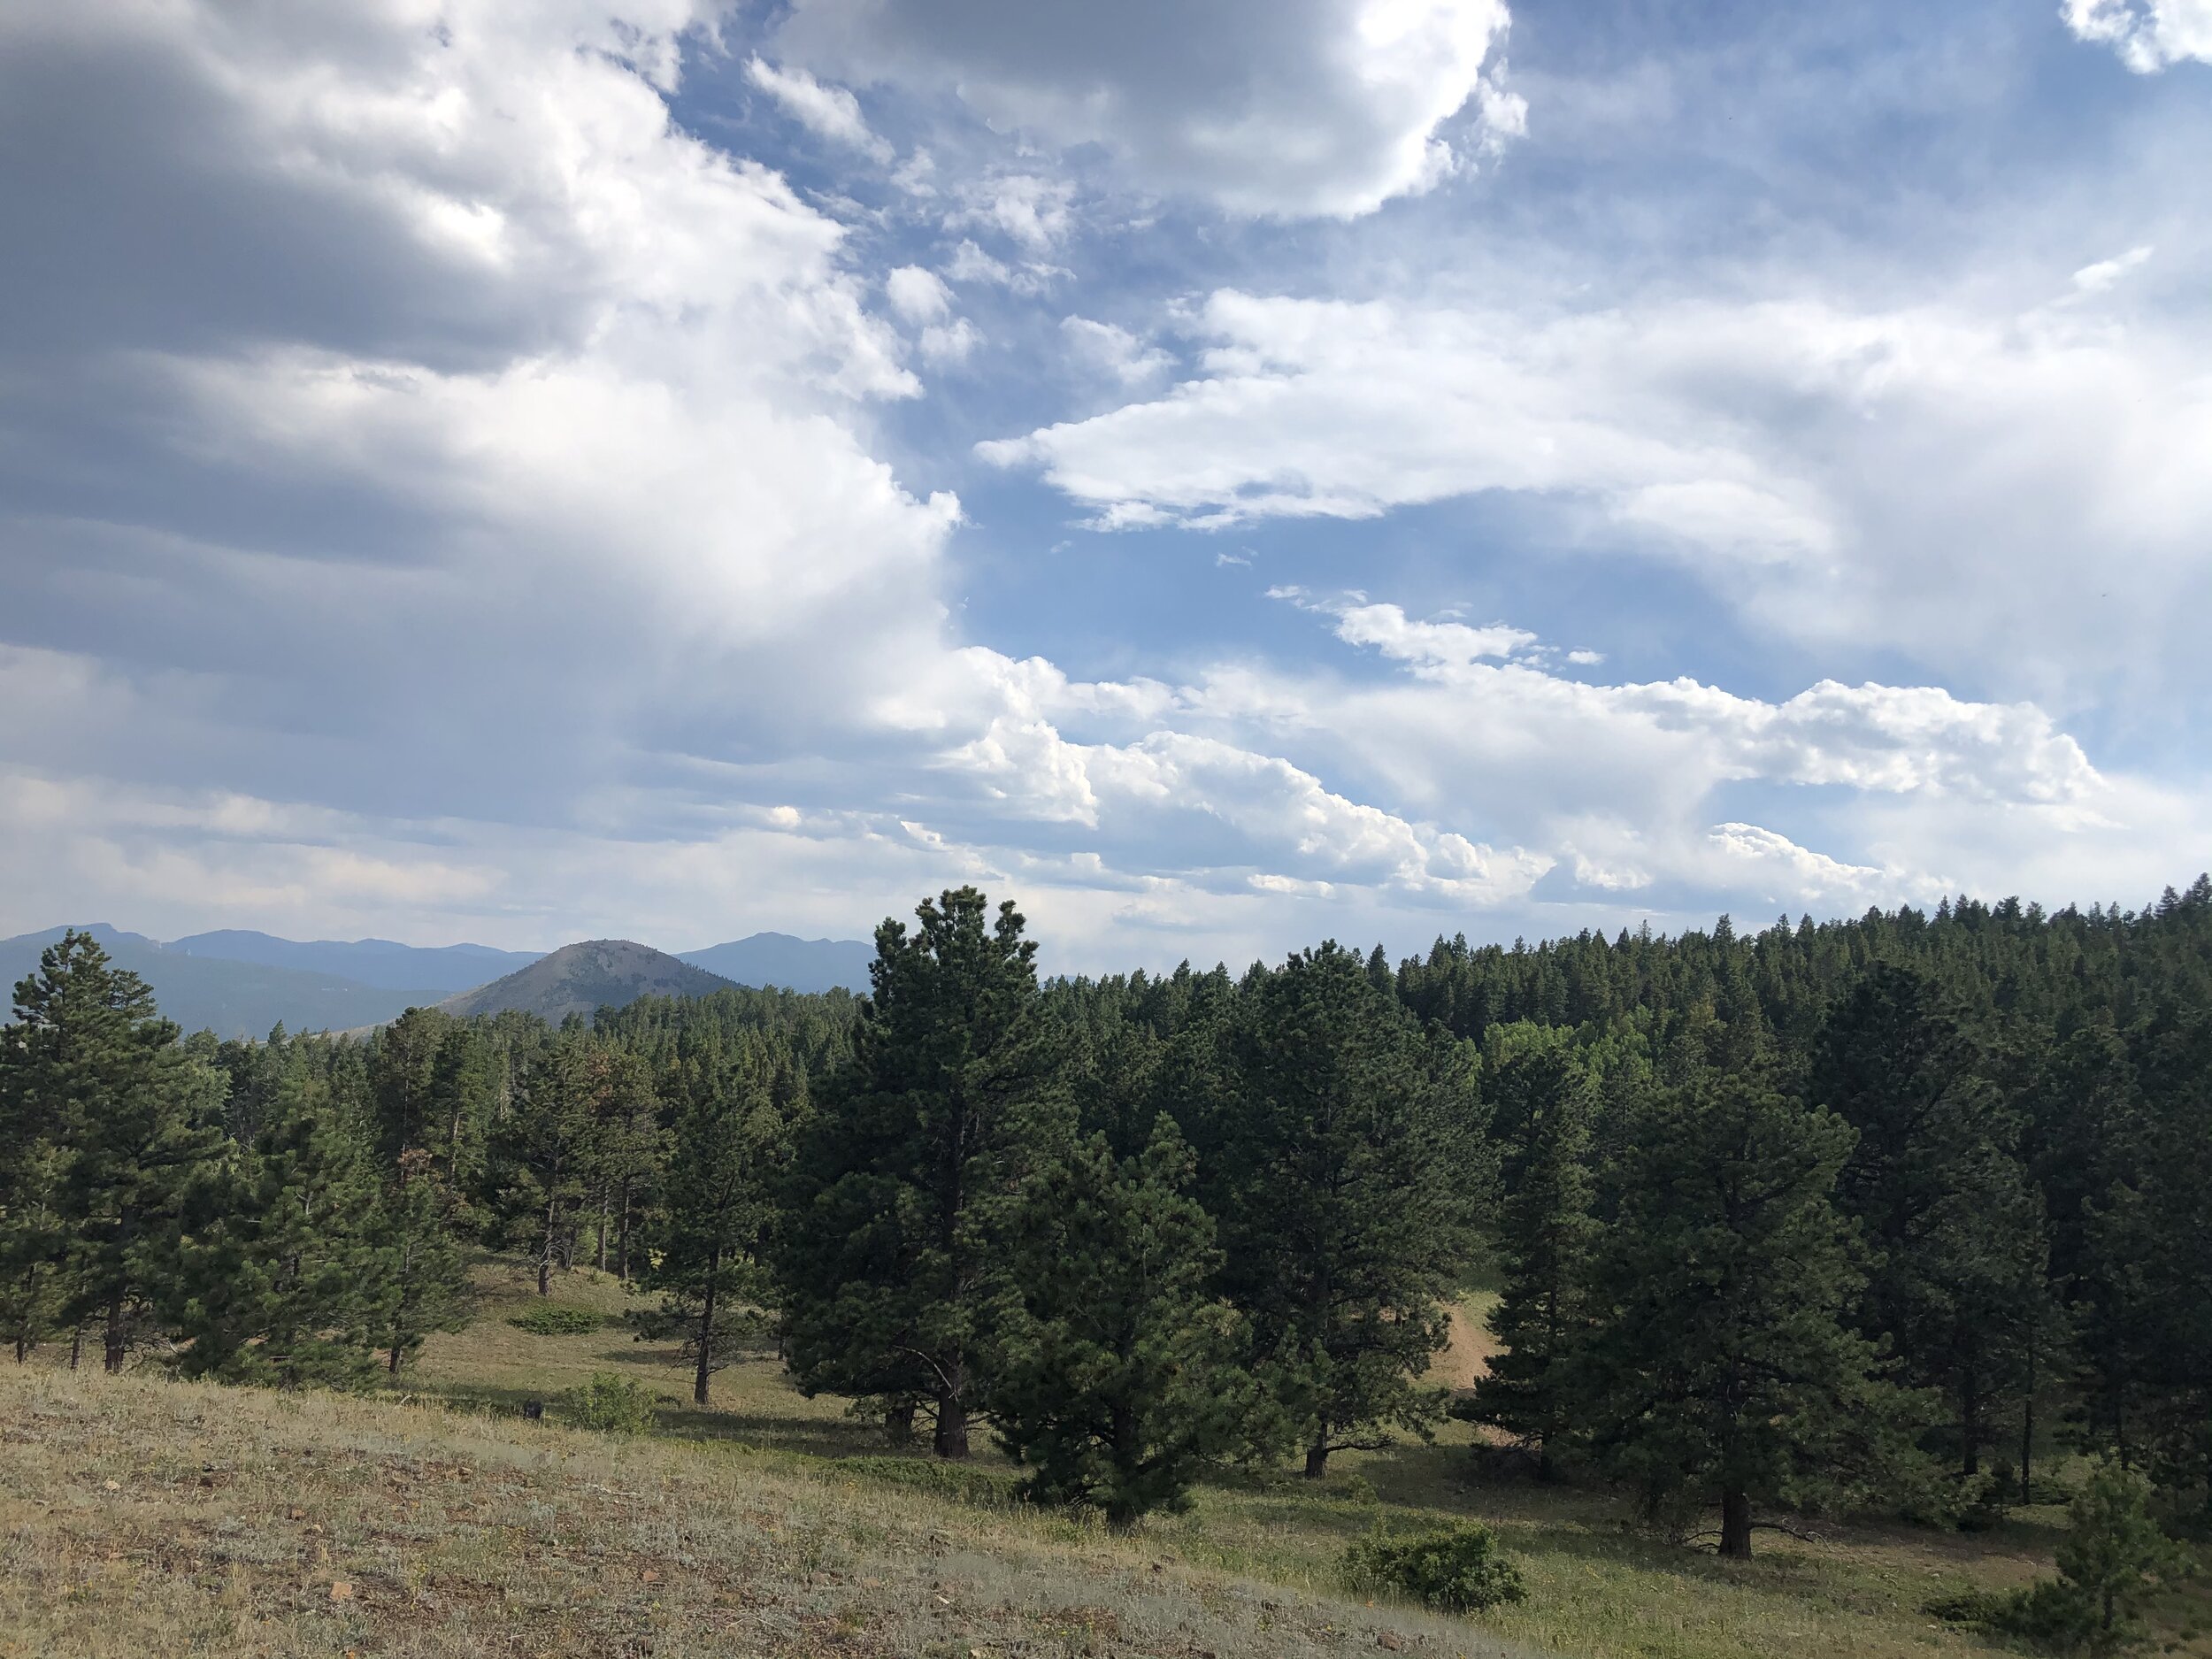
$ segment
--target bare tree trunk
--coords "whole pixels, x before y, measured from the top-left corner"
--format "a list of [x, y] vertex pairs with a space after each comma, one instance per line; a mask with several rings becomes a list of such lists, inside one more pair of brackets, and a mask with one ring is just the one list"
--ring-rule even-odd
[[607, 1267], [608, 1242], [609, 1194], [606, 1187], [603, 1184], [600, 1190], [600, 1198], [595, 1266], [603, 1274]]
[[1750, 1559], [1752, 1553], [1752, 1512], [1747, 1493], [1730, 1490], [1723, 1494], [1722, 1505], [1723, 1512], [1720, 1552], [1723, 1556], [1737, 1559]]
[[537, 1285], [538, 1294], [542, 1297], [549, 1295], [549, 1277], [557, 1246], [557, 1202], [549, 1198], [545, 1216], [544, 1233], [538, 1268]]
[[631, 1210], [631, 1181], [626, 1176], [621, 1184], [618, 1263], [618, 1278], [626, 1285], [630, 1278]]
[[965, 1460], [970, 1455], [967, 1413], [957, 1386], [964, 1377], [964, 1365], [958, 1358], [953, 1359], [949, 1369], [948, 1379], [941, 1384], [937, 1400], [936, 1423], [933, 1443], [933, 1455], [945, 1460]]
[[118, 1295], [111, 1298], [109, 1305], [104, 1340], [104, 1369], [110, 1373], [119, 1373], [124, 1367], [126, 1356], [126, 1344], [123, 1297]]
[[698, 1350], [695, 1385], [695, 1403], [703, 1407], [709, 1403], [717, 1287], [715, 1269], [718, 1266], [718, 1251], [710, 1258], [710, 1271], [705, 1288], [697, 1338]]
[[1961, 1380], [1962, 1474], [1971, 1478], [1979, 1472], [1979, 1454], [1982, 1433], [1977, 1376], [1970, 1363], [1963, 1371]]
[[83, 1346], [83, 1327], [81, 1322], [73, 1328], [69, 1368], [73, 1372], [79, 1369]]
[[1305, 1479], [1317, 1480], [1325, 1476], [1330, 1449], [1325, 1426], [1307, 1449], [1303, 1471]]

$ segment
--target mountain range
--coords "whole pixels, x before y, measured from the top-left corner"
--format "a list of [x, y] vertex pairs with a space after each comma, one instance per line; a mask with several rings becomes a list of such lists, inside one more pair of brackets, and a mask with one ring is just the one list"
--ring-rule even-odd
[[[291, 1031], [358, 1029], [388, 1021], [411, 1006], [442, 1006], [463, 1013], [520, 1009], [554, 1019], [650, 994], [696, 995], [730, 983], [780, 986], [795, 990], [865, 989], [872, 947], [857, 941], [803, 941], [782, 933], [761, 933], [676, 956], [628, 941], [586, 941], [543, 956], [468, 944], [424, 949], [381, 940], [296, 941], [250, 931], [221, 930], [165, 942], [101, 923], [77, 928], [94, 936], [116, 963], [145, 979], [164, 1014], [188, 1031], [209, 1029], [222, 1036], [261, 1036], [280, 1022]], [[58, 927], [0, 941], [0, 989], [35, 972], [41, 952], [69, 930]]]

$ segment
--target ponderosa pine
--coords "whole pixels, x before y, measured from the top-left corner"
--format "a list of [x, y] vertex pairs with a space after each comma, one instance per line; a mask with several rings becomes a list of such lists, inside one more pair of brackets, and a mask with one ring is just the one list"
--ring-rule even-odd
[[788, 1359], [802, 1386], [879, 1400], [892, 1423], [903, 1409], [925, 1402], [934, 1413], [933, 1450], [945, 1458], [967, 1456], [970, 1419], [987, 1391], [982, 1363], [993, 1310], [1007, 1291], [1006, 1210], [1033, 1171], [1064, 1152], [1072, 1127], [1052, 1029], [1045, 1018], [1022, 916], [1010, 901], [993, 916], [982, 893], [965, 887], [919, 905], [916, 930], [888, 919], [877, 931], [871, 995], [853, 1034], [853, 1057], [825, 1083], [795, 1165], [781, 1268]]
[[1032, 1470], [1027, 1489], [1043, 1502], [1089, 1504], [1122, 1526], [1153, 1509], [1179, 1509], [1205, 1460], [1227, 1446], [1237, 1422], [1237, 1317], [1210, 1287], [1217, 1260], [1213, 1224], [1192, 1195], [1193, 1155], [1171, 1120], [1162, 1115], [1141, 1153], [1118, 1159], [1102, 1131], [1040, 1172], [1024, 1194], [1010, 1229], [1012, 1296], [993, 1334], [989, 1411], [1006, 1450]]

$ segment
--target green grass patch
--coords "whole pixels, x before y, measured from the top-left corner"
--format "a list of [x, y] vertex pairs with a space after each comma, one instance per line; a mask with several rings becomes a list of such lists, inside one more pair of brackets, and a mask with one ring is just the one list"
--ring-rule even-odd
[[506, 1323], [532, 1335], [563, 1336], [586, 1334], [602, 1329], [604, 1324], [603, 1316], [595, 1310], [554, 1304], [534, 1306], [520, 1315], [511, 1317]]

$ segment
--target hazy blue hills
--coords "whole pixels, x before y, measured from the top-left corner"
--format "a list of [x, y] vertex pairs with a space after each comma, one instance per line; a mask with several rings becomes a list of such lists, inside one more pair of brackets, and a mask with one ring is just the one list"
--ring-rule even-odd
[[760, 933], [741, 940], [680, 954], [681, 959], [738, 984], [757, 987], [774, 986], [802, 992], [819, 992], [839, 987], [863, 993], [869, 988], [869, 968], [874, 956], [873, 945], [860, 941], [805, 940], [778, 933]]
[[441, 1006], [458, 1016], [525, 1010], [557, 1025], [570, 1013], [589, 1015], [603, 1006], [623, 1006], [644, 995], [698, 996], [730, 987], [731, 982], [681, 959], [630, 941], [602, 940], [570, 944], [503, 978], [446, 1000]]
[[447, 994], [472, 988], [530, 964], [541, 953], [505, 950], [468, 943], [434, 948], [413, 947], [385, 940], [296, 941], [251, 931], [221, 930], [170, 941], [165, 949], [196, 956], [304, 970], [342, 978], [364, 986], [403, 990], [434, 988]]
[[[278, 1022], [296, 1032], [358, 1027], [389, 1020], [410, 1005], [434, 1003], [449, 993], [436, 986], [381, 987], [309, 969], [196, 955], [101, 923], [76, 930], [92, 934], [117, 964], [139, 974], [150, 987], [163, 1013], [188, 1031], [211, 1029], [223, 1036], [263, 1036]], [[41, 952], [68, 931], [59, 927], [0, 941], [0, 981], [10, 987], [35, 970]]]
[[[263, 1036], [279, 1022], [293, 1032], [355, 1029], [389, 1021], [411, 1006], [442, 1005], [459, 1012], [526, 1010], [557, 1021], [566, 1012], [622, 1005], [641, 995], [698, 995], [733, 983], [799, 990], [865, 989], [872, 946], [857, 941], [806, 940], [769, 932], [676, 956], [628, 941], [598, 941], [567, 946], [546, 956], [471, 944], [429, 948], [379, 940], [296, 941], [247, 930], [219, 930], [165, 943], [102, 923], [79, 928], [95, 936], [119, 964], [140, 974], [151, 987], [164, 1014], [188, 1031], [210, 1029], [223, 1036]], [[0, 941], [0, 992], [35, 971], [41, 951], [67, 931], [58, 927]]]

